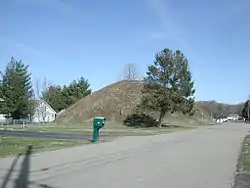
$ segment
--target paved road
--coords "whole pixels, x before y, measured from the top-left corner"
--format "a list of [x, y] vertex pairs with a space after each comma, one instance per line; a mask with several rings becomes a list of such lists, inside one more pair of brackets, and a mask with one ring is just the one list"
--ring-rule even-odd
[[16, 131], [0, 130], [0, 135], [5, 136], [13, 136], [24, 137], [47, 138], [63, 139], [72, 140], [92, 140], [91, 132], [89, 135], [78, 134], [74, 134], [56, 133], [43, 132], [33, 131]]
[[7, 188], [17, 187], [24, 188], [28, 183], [30, 188], [70, 188], [95, 188], [99, 187], [106, 188], [161, 188], [165, 187], [174, 188], [231, 188], [231, 184], [234, 180], [234, 173], [236, 169], [236, 165], [242, 139], [248, 132], [248, 124], [227, 124], [210, 127], [205, 127], [194, 130], [163, 135], [138, 137], [127, 137], [119, 138], [112, 142], [109, 142], [98, 145], [89, 145], [51, 152], [47, 152], [30, 156], [25, 156], [21, 157], [15, 161], [14, 157], [0, 160], [0, 176], [3, 186]]

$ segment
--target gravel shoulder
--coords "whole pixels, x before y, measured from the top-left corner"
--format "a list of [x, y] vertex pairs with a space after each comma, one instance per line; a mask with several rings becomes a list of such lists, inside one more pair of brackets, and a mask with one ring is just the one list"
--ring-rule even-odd
[[235, 178], [235, 188], [243, 188], [250, 187], [250, 135], [247, 135], [243, 141], [242, 144], [241, 152], [239, 158], [237, 168], [237, 174]]

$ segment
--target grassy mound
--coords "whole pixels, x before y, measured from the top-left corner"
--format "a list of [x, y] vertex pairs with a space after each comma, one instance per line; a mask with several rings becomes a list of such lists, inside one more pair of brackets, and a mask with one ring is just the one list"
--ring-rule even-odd
[[[144, 84], [140, 81], [133, 81], [123, 80], [107, 86], [99, 90], [94, 92], [86, 97], [82, 99], [67, 109], [57, 118], [56, 123], [82, 123], [87, 121], [91, 121], [94, 116], [103, 116], [107, 118], [107, 121], [114, 122], [124, 122], [129, 117], [131, 123], [131, 117], [136, 117], [132, 115], [135, 114], [137, 105], [140, 103], [142, 95], [141, 90]], [[207, 122], [209, 118], [205, 114], [198, 110], [194, 117], [187, 116], [177, 113], [166, 116], [165, 121], [168, 124], [173, 124], [178, 125], [183, 124], [198, 124], [203, 122]], [[146, 113], [154, 118], [158, 118], [158, 113]], [[154, 122], [152, 120], [148, 122]], [[138, 118], [136, 115], [137, 120], [138, 122]], [[149, 117], [146, 118], [148, 121]]]

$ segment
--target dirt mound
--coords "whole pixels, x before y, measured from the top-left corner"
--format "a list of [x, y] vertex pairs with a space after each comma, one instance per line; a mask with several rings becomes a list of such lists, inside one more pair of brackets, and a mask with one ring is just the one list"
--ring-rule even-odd
[[84, 98], [79, 101], [67, 109], [57, 118], [57, 122], [71, 122], [80, 123], [84, 121], [87, 121], [91, 119], [95, 116], [102, 116], [106, 117], [108, 121], [120, 121], [126, 116], [134, 111], [138, 103], [140, 103], [141, 97], [142, 82], [138, 81], [129, 81], [123, 80], [125, 81], [120, 81], [103, 88], [103, 89], [96, 91]]
[[[59, 123], [82, 123], [87, 121], [91, 121], [94, 116], [102, 116], [106, 117], [108, 121], [122, 122], [126, 117], [135, 113], [137, 105], [140, 103], [142, 95], [141, 90], [143, 86], [142, 81], [131, 81], [123, 80], [110, 85], [92, 93], [92, 94], [82, 99], [67, 109], [55, 120]], [[194, 117], [185, 116], [177, 113], [166, 116], [166, 122], [171, 123], [172, 121], [176, 124], [183, 124], [179, 122], [187, 123], [187, 119], [194, 120], [194, 118], [196, 123], [198, 119], [206, 119], [204, 115], [198, 111]], [[158, 119], [158, 113], [148, 113], [152, 116]]]

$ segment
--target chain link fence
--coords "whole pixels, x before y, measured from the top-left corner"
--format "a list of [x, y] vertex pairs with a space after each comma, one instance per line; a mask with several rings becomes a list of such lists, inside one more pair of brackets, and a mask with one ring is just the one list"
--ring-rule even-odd
[[33, 124], [33, 122], [29, 119], [4, 119], [6, 120], [1, 120], [0, 122], [0, 126], [3, 127], [22, 127], [20, 128], [24, 127], [29, 124]]

